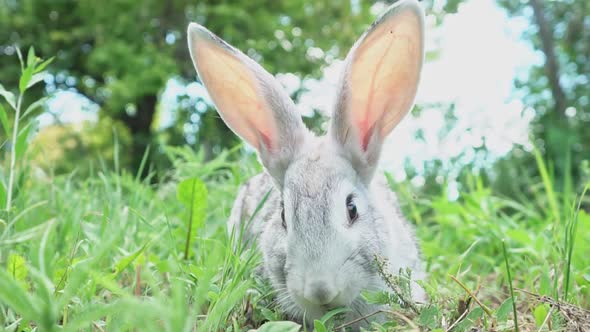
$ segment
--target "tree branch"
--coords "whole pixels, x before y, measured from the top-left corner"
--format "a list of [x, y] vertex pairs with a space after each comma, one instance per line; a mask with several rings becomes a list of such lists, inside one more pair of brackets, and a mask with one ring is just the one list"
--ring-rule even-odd
[[544, 15], [544, 9], [542, 3], [538, 0], [529, 0], [534, 13], [534, 18], [539, 30], [541, 42], [541, 46], [546, 58], [544, 66], [545, 74], [547, 75], [555, 104], [554, 103], [555, 109], [560, 115], [564, 115], [567, 104], [565, 93], [559, 82], [559, 68], [555, 54], [554, 45], [553, 34], [550, 27], [547, 22]]

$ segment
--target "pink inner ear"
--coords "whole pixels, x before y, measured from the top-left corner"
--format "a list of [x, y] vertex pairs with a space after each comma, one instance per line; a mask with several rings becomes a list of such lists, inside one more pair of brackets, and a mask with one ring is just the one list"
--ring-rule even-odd
[[262, 142], [265, 146], [267, 150], [272, 151], [273, 149], [272, 140], [271, 138], [267, 133], [260, 131], [259, 134], [261, 138]]
[[368, 123], [367, 121], [363, 121], [359, 126], [361, 130], [361, 142], [363, 151], [367, 151], [368, 145], [372, 135], [374, 127], [374, 124], [367, 128], [368, 127]]
[[199, 60], [197, 64], [200, 77], [204, 83], [218, 111], [226, 124], [236, 133], [256, 149], [261, 148], [259, 144], [265, 144], [266, 149], [273, 150], [277, 132], [273, 112], [267, 104], [260, 90], [259, 78], [257, 76], [262, 70], [248, 63], [248, 59], [237, 53], [226, 49], [208, 40], [201, 40], [199, 46], [194, 52]]
[[423, 46], [420, 17], [413, 11], [398, 12], [379, 25], [367, 35], [353, 51], [349, 65], [350, 93], [352, 97], [348, 109], [351, 113], [351, 120], [356, 127], [362, 150], [367, 151], [373, 135], [378, 135], [377, 139], [384, 139], [410, 109], [415, 95], [422, 61]]

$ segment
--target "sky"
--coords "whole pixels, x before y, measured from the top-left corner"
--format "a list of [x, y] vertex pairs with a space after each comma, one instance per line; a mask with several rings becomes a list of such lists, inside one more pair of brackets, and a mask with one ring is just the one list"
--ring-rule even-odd
[[[416, 101], [418, 105], [433, 102], [456, 103], [457, 124], [448, 135], [441, 137], [438, 133], [443, 124], [444, 114], [438, 109], [427, 110], [418, 118], [407, 117], [390, 137], [382, 165], [399, 172], [402, 156], [409, 156], [415, 166], [426, 160], [438, 158], [444, 161], [466, 151], [467, 155], [473, 152], [473, 147], [481, 146], [484, 140], [492, 158], [504, 155], [516, 144], [528, 146], [528, 125], [534, 114], [534, 110], [524, 107], [521, 101], [513, 97], [513, 80], [519, 74], [528, 71], [531, 65], [540, 63], [542, 56], [531, 49], [529, 45], [520, 39], [528, 23], [525, 19], [508, 18], [505, 12], [491, 0], [472, 0], [460, 6], [457, 14], [445, 16], [445, 24], [431, 34], [431, 38], [440, 38], [442, 53], [436, 61], [427, 63], [424, 67]], [[412, 138], [412, 133], [419, 128], [424, 128], [425, 143]]]
[[[450, 168], [449, 160], [463, 153], [465, 163], [476, 157], [473, 148], [486, 144], [492, 159], [507, 154], [514, 144], [528, 145], [528, 125], [534, 114], [534, 110], [525, 108], [520, 101], [512, 97], [512, 83], [515, 76], [527, 71], [529, 67], [542, 61], [542, 55], [534, 52], [527, 43], [521, 40], [521, 34], [528, 24], [527, 20], [510, 18], [491, 0], [470, 0], [460, 6], [457, 13], [446, 15], [444, 23], [439, 27], [432, 27], [433, 17], [427, 17], [426, 45], [427, 49], [437, 44], [441, 51], [438, 58], [424, 65], [416, 102], [419, 106], [434, 103], [455, 104], [456, 124], [447, 135], [442, 135], [445, 115], [442, 108], [425, 108], [419, 117], [407, 116], [387, 139], [382, 152], [381, 168], [393, 172], [396, 179], [402, 180], [406, 177], [403, 168], [406, 157], [419, 171], [426, 160], [440, 159]], [[307, 80], [303, 83], [311, 91], [302, 96], [298, 107], [303, 114], [309, 114], [311, 109], [330, 110], [335, 96], [336, 85], [343, 61], [336, 61], [327, 67], [321, 80]], [[92, 107], [85, 99], [71, 92], [60, 92], [51, 101], [49, 108], [64, 122], [77, 122], [97, 119], [97, 109]], [[162, 121], [164, 125], [172, 119], [171, 110], [178, 94], [186, 93], [194, 97], [206, 95], [206, 91], [201, 85], [194, 83], [184, 86], [171, 79], [162, 97], [163, 107]], [[282, 73], [275, 75], [288, 91], [296, 88], [300, 81], [295, 75]], [[53, 122], [53, 115], [43, 114], [39, 119], [42, 125]], [[419, 128], [424, 132], [423, 140], [416, 140], [415, 133]], [[413, 179], [418, 186], [422, 180], [419, 176]]]
[[[534, 114], [534, 110], [525, 108], [520, 101], [512, 96], [514, 77], [520, 73], [527, 72], [531, 65], [540, 63], [542, 58], [532, 50], [528, 44], [521, 40], [521, 34], [528, 24], [527, 20], [510, 18], [491, 0], [471, 0], [460, 6], [457, 14], [447, 15], [443, 25], [438, 28], [427, 27], [426, 45], [440, 45], [441, 55], [434, 61], [428, 62], [424, 65], [415, 104], [424, 105], [435, 103], [456, 104], [457, 125], [446, 135], [442, 135], [445, 115], [441, 108], [427, 108], [417, 117], [407, 116], [387, 139], [382, 152], [381, 168], [392, 171], [398, 180], [404, 179], [403, 165], [407, 157], [412, 165], [420, 170], [424, 161], [439, 159], [445, 162], [465, 152], [465, 163], [473, 157], [473, 148], [480, 146], [485, 142], [492, 158], [500, 157], [510, 151], [514, 143], [528, 147], [528, 125]], [[310, 93], [302, 97], [300, 107], [304, 110], [313, 107], [320, 109], [331, 109], [338, 77], [343, 63], [339, 62], [326, 69], [325, 79], [318, 82], [309, 82]], [[415, 133], [419, 128], [424, 132], [423, 140], [415, 140]], [[291, 77], [292, 83], [285, 85], [296, 87], [295, 77]], [[427, 18], [427, 26], [434, 18]], [[330, 91], [331, 95], [326, 95], [325, 91]], [[282, 80], [289, 81], [289, 77]]]

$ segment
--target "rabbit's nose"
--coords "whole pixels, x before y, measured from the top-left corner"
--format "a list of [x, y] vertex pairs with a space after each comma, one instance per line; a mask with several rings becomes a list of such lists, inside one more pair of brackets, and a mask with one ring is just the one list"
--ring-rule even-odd
[[334, 286], [325, 281], [321, 280], [316, 280], [311, 282], [305, 286], [304, 294], [304, 298], [308, 301], [315, 304], [320, 305], [324, 305], [330, 303], [337, 297], [338, 293]]

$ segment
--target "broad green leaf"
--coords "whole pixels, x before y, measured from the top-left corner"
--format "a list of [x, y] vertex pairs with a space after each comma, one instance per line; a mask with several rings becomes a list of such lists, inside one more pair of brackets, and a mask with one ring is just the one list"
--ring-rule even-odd
[[543, 323], [548, 313], [548, 309], [547, 305], [543, 304], [541, 304], [534, 308], [533, 313], [537, 327], [540, 327]]
[[33, 299], [33, 305], [36, 307], [40, 314], [39, 325], [39, 330], [47, 331], [52, 330], [52, 327], [58, 319], [58, 311], [56, 306], [54, 293], [53, 284], [49, 277], [42, 272], [32, 267], [29, 272], [35, 290]]
[[351, 311], [351, 309], [349, 308], [341, 307], [343, 308], [338, 308], [331, 310], [325, 314], [324, 314], [320, 320], [323, 324], [324, 324], [333, 317], [337, 315]]
[[440, 313], [438, 307], [434, 306], [429, 306], [431, 307], [424, 308], [420, 313], [418, 320], [418, 322], [421, 326], [426, 327], [429, 329], [433, 329], [437, 327], [439, 324], [439, 315]]
[[36, 226], [31, 227], [23, 231], [16, 233], [11, 234], [11, 236], [0, 239], [0, 246], [12, 246], [19, 243], [23, 243], [31, 240], [37, 237], [42, 234], [42, 233], [46, 228], [48, 224], [52, 223], [56, 219], [51, 219], [47, 221]]
[[33, 46], [32, 45], [29, 49], [27, 57], [27, 64], [26, 62], [27, 67], [31, 67], [35, 64], [36, 60], [36, 58], [35, 51]]
[[43, 62], [38, 66], [37, 65], [34, 71], [34, 74], [38, 73], [44, 70], [54, 59], [54, 57], [52, 57], [47, 60]]
[[191, 241], [197, 231], [204, 222], [206, 214], [207, 200], [207, 189], [204, 183], [198, 179], [194, 178], [182, 181], [178, 186], [177, 193], [178, 200], [186, 206], [187, 210], [187, 217], [188, 223], [186, 233], [184, 248], [184, 259], [188, 259], [190, 257], [191, 247]]
[[117, 282], [114, 278], [113, 274], [101, 273], [100, 272], [91, 270], [90, 273], [92, 280], [106, 289], [115, 294], [119, 296], [124, 296], [128, 294], [123, 287], [117, 283]]
[[178, 186], [178, 190], [177, 194], [178, 200], [184, 204], [188, 208], [190, 220], [193, 228], [198, 228], [204, 221], [206, 213], [207, 203], [207, 197], [208, 193], [205, 185], [200, 179], [192, 178], [182, 181]]
[[25, 258], [17, 254], [13, 253], [9, 255], [7, 263], [7, 269], [14, 279], [21, 283], [26, 284], [26, 279], [28, 270], [27, 270]]
[[44, 72], [39, 72], [41, 73], [34, 74], [31, 78], [26, 87], [27, 89], [44, 80], [46, 73]]
[[8, 119], [7, 114], [4, 108], [0, 102], [0, 121], [4, 131], [8, 137], [10, 130], [10, 124]]
[[148, 241], [140, 248], [133, 253], [124, 257], [118, 261], [115, 265], [113, 275], [115, 277], [119, 275], [121, 271], [125, 270], [128, 266], [132, 264], [143, 252], [147, 247], [151, 241]]
[[37, 318], [37, 312], [35, 312], [35, 308], [29, 295], [19, 282], [16, 281], [13, 276], [9, 274], [9, 272], [1, 268], [0, 269], [0, 302], [5, 304], [13, 309], [18, 314], [29, 320]]
[[44, 97], [30, 104], [22, 115], [21, 118], [21, 119], [25, 117], [32, 112], [38, 108], [44, 105], [47, 100], [48, 100], [48, 97]]
[[24, 70], [21, 75], [19, 82], [19, 90], [21, 94], [24, 93], [27, 88], [29, 83], [31, 80], [33, 75], [34, 67], [30, 66], [29, 66], [24, 69]]
[[13, 93], [7, 90], [0, 84], [0, 95], [4, 97], [4, 98], [13, 109], [16, 110], [16, 101], [15, 97]]
[[262, 332], [300, 332], [301, 325], [294, 322], [288, 321], [275, 321], [273, 322], [268, 322], [262, 325], [261, 327], [253, 331]]
[[512, 313], [512, 307], [513, 303], [512, 298], [509, 298], [504, 301], [496, 311], [496, 318], [498, 322], [503, 322], [507, 321], [509, 317]]
[[390, 295], [387, 292], [383, 291], [372, 292], [362, 291], [361, 295], [365, 301], [369, 304], [389, 304], [389, 303], [391, 299]]
[[15, 145], [16, 158], [18, 159], [23, 155], [26, 150], [28, 138], [32, 127], [33, 127], [31, 123], [30, 123], [17, 135], [16, 146]]
[[275, 321], [279, 319], [279, 314], [267, 308], [262, 307], [260, 310], [261, 313], [264, 318], [269, 321]]
[[318, 320], [315, 320], [314, 323], [314, 331], [317, 332], [327, 332], [327, 329], [322, 321]]

